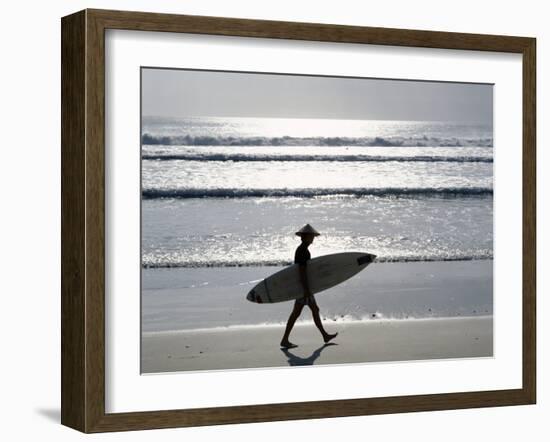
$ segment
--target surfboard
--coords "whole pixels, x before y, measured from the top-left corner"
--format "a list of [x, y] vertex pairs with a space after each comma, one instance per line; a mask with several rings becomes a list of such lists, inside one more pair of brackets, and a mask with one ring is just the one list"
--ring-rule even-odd
[[[345, 281], [364, 269], [377, 258], [374, 254], [355, 252], [347, 252], [320, 256], [307, 261], [307, 270], [308, 284], [312, 294], [319, 293]], [[274, 303], [287, 301], [303, 297], [304, 292], [300, 277], [298, 264], [294, 264], [277, 272], [258, 283], [246, 296], [247, 300], [256, 303]]]

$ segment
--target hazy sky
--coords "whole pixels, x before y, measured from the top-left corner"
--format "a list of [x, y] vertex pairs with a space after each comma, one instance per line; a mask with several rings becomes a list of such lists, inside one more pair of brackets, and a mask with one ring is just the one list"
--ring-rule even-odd
[[142, 110], [144, 116], [168, 116], [175, 117], [198, 116], [307, 118], [405, 120], [439, 120], [461, 122], [491, 123], [493, 116], [493, 85], [392, 80], [362, 79], [335, 77], [319, 77], [270, 74], [216, 72], [143, 68], [142, 73]]

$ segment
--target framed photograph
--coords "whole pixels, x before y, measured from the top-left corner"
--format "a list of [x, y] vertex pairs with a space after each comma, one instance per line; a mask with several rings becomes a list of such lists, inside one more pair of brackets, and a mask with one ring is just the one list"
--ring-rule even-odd
[[62, 423], [85, 433], [528, 404], [536, 401], [536, 271], [535, 42], [533, 38], [85, 9], [62, 20]]

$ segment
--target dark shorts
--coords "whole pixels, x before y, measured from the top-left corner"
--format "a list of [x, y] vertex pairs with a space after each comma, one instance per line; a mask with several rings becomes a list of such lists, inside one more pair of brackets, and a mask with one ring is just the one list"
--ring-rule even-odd
[[316, 302], [314, 295], [313, 294], [311, 295], [312, 296], [299, 298], [295, 300], [295, 304], [304, 306], [308, 305], [312, 306], [316, 306], [317, 305]]

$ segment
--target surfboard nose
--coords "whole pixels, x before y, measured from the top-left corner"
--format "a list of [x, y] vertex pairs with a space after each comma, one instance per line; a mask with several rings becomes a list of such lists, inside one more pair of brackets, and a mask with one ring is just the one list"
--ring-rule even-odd
[[360, 265], [369, 264], [373, 262], [377, 255], [369, 254], [368, 253], [358, 258], [357, 261], [358, 265]]

